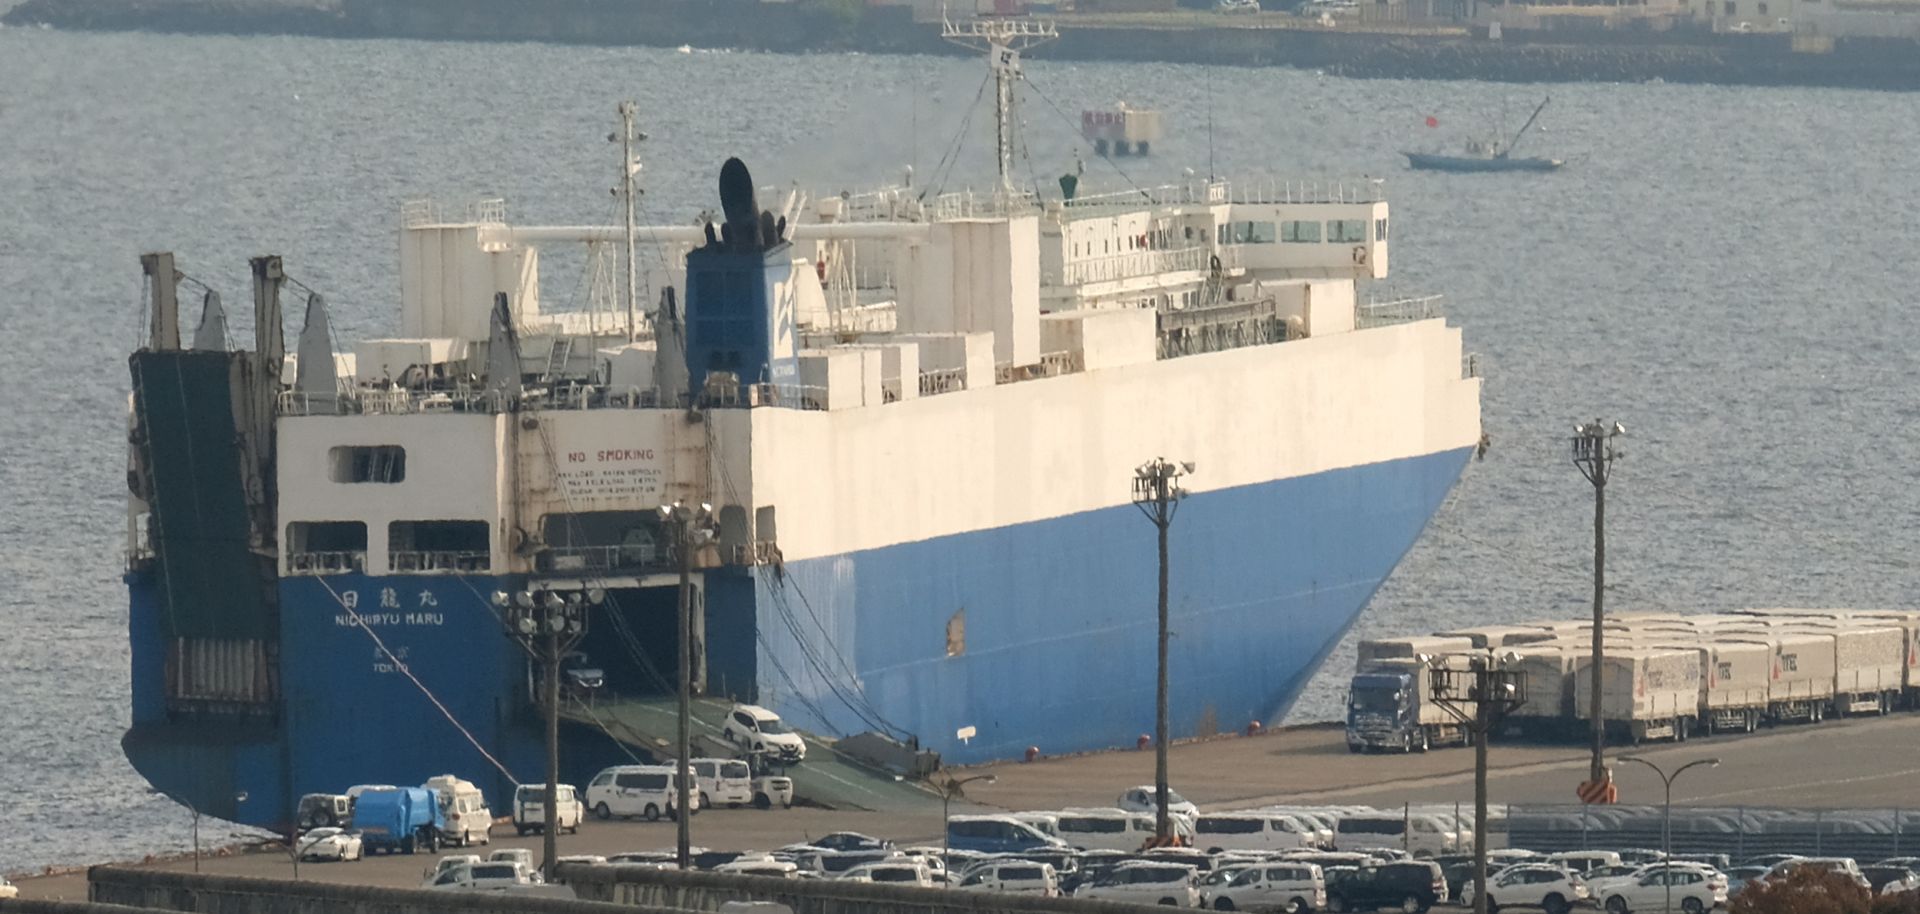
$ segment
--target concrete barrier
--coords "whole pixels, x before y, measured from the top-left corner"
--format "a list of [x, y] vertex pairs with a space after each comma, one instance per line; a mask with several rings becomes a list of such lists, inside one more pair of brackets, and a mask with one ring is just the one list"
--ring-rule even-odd
[[0, 901], [0, 914], [171, 914], [155, 909], [97, 903], [17, 898]]
[[660, 869], [642, 866], [568, 864], [561, 871], [581, 899], [650, 908], [715, 912], [726, 902], [769, 901], [785, 905], [795, 914], [1164, 914], [1164, 908], [1073, 898], [1049, 898], [830, 880], [794, 880]]
[[[127, 914], [127, 909], [106, 907], [116, 905], [189, 914], [633, 914], [633, 905], [614, 910], [604, 903], [501, 893], [457, 892], [328, 884], [248, 877], [169, 872], [116, 866], [95, 866], [88, 871], [90, 911], [71, 914]], [[638, 905], [645, 914], [689, 914], [669, 907]], [[56, 910], [32, 914], [65, 914]]]

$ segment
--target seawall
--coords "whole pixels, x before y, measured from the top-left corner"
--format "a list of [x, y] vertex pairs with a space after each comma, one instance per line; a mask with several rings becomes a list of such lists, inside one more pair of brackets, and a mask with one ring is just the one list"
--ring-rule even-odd
[[[1319, 28], [1274, 15], [1245, 19], [1180, 14], [1163, 17], [1060, 17], [1061, 39], [1040, 53], [1060, 59], [1176, 62], [1309, 68], [1347, 77], [1460, 79], [1519, 82], [1599, 81], [1821, 86], [1920, 91], [1920, 42], [1897, 38], [1837, 37], [1829, 53], [1796, 53], [1786, 35], [1714, 34], [1698, 30], [1537, 32], [1508, 30], [1506, 40], [1492, 41], [1455, 30]], [[727, 48], [776, 52], [962, 53], [939, 39], [937, 24], [914, 23], [906, 6], [868, 6], [858, 0], [538, 0], [23, 0], [0, 22], [76, 29], [483, 41], [535, 41], [594, 45]]]

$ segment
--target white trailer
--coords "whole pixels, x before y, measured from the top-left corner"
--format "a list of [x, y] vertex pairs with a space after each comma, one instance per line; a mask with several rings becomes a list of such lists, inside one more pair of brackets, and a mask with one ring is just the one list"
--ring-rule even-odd
[[1831, 702], [1835, 680], [1833, 639], [1824, 635], [1780, 629], [1768, 633], [1761, 642], [1769, 645], [1772, 652], [1768, 697], [1768, 717], [1775, 722], [1801, 721], [1817, 722], [1823, 719]]
[[1844, 620], [1808, 619], [1799, 630], [1831, 639], [1834, 656], [1834, 683], [1831, 709], [1838, 717], [1853, 714], [1885, 714], [1895, 705], [1904, 686], [1906, 634], [1899, 626], [1871, 626]]
[[1710, 732], [1752, 732], [1767, 715], [1772, 651], [1765, 642], [1712, 642], [1702, 648], [1705, 655], [1705, 682], [1702, 718]]
[[1495, 649], [1544, 642], [1554, 639], [1553, 633], [1543, 627], [1520, 625], [1495, 625], [1456, 629], [1434, 633], [1437, 638], [1467, 638], [1477, 649]]
[[[1698, 717], [1701, 694], [1701, 664], [1697, 653], [1691, 650], [1632, 647], [1606, 653], [1601, 662], [1601, 714], [1608, 728], [1620, 730], [1635, 744], [1648, 739], [1685, 740]], [[1578, 656], [1573, 673], [1575, 718], [1591, 721], [1592, 657]]]
[[1893, 625], [1900, 627], [1904, 636], [1905, 650], [1903, 678], [1903, 706], [1910, 709], [1920, 709], [1920, 611], [1890, 610], [1865, 610], [1857, 614], [1856, 618], [1864, 622]]
[[1546, 732], [1567, 729], [1574, 718], [1573, 709], [1574, 694], [1572, 678], [1577, 657], [1583, 650], [1557, 643], [1519, 645], [1508, 649], [1515, 657], [1506, 663], [1506, 669], [1522, 675], [1526, 700], [1508, 713], [1509, 720], [1525, 732]]
[[1395, 659], [1411, 661], [1423, 655], [1430, 657], [1474, 651], [1475, 646], [1470, 639], [1462, 637], [1417, 637], [1362, 640], [1357, 647], [1355, 673], [1369, 672], [1376, 662]]

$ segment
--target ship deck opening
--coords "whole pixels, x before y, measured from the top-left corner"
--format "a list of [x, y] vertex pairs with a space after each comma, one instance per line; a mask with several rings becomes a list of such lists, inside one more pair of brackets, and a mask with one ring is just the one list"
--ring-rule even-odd
[[676, 694], [678, 672], [677, 587], [635, 587], [608, 589], [604, 603], [589, 610], [588, 633], [578, 648], [586, 653], [593, 666], [603, 670], [605, 677], [604, 695], [625, 698], [651, 697]]

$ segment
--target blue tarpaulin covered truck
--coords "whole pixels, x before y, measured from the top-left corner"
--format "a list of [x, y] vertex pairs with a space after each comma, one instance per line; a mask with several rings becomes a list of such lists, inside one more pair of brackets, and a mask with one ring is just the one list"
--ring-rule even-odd
[[420, 849], [430, 853], [437, 850], [440, 831], [445, 827], [435, 791], [423, 788], [405, 787], [363, 792], [354, 803], [353, 824], [361, 833], [366, 852], [384, 851], [411, 854]]

